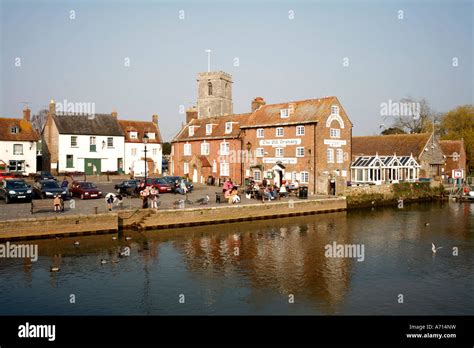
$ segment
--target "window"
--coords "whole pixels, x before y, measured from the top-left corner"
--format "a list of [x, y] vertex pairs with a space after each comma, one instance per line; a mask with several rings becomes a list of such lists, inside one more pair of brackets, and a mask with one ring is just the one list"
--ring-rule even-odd
[[296, 157], [304, 157], [304, 147], [297, 147], [296, 150]]
[[343, 150], [341, 149], [337, 149], [336, 152], [336, 159], [337, 163], [343, 163]]
[[279, 136], [280, 137], [284, 135], [284, 131], [282, 127], [278, 127], [280, 128], [276, 128], [276, 136]]
[[137, 154], [137, 149], [136, 148], [132, 148], [131, 150], [131, 154], [132, 156], [136, 156]]
[[13, 134], [15, 134], [19, 133], [19, 127], [17, 126], [13, 126], [10, 128], [10, 132]]
[[16, 155], [23, 155], [23, 145], [21, 144], [14, 144], [13, 147], [13, 154]]
[[223, 176], [229, 176], [229, 163], [221, 163], [220, 166], [220, 175]]
[[184, 156], [191, 156], [192, 152], [191, 154], [191, 144], [187, 143], [185, 144], [184, 145]]
[[206, 133], [207, 135], [212, 134], [212, 124], [206, 124]]
[[296, 134], [297, 136], [301, 136], [305, 135], [305, 127], [303, 126], [297, 126], [296, 129]]
[[137, 139], [138, 137], [138, 133], [135, 131], [130, 131], [129, 134], [130, 139]]
[[232, 122], [226, 122], [225, 125], [225, 133], [227, 133], [227, 134], [232, 132]]
[[10, 160], [9, 162], [8, 169], [9, 167], [9, 172], [21, 172], [23, 171], [24, 161], [22, 160]]
[[285, 149], [281, 148], [276, 148], [275, 151], [275, 157], [282, 157], [284, 156], [284, 152], [283, 150]]
[[289, 110], [287, 109], [282, 109], [281, 108], [280, 113], [281, 118], [288, 118], [289, 116]]
[[257, 128], [257, 138], [263, 138], [264, 136], [264, 130], [263, 128], [259, 128], [258, 130]]
[[156, 156], [158, 152], [157, 149], [158, 148], [153, 148], [152, 151], [152, 155], [155, 156]]
[[183, 174], [189, 174], [189, 164], [188, 162], [184, 162], [183, 165]]
[[70, 147], [75, 147], [79, 146], [77, 144], [77, 136], [71, 136], [70, 141]]
[[107, 140], [107, 147], [109, 148], [113, 148], [114, 144], [113, 139], [113, 137], [108, 137]]
[[215, 173], [217, 173], [217, 164], [215, 160], [213, 160], [212, 168], [212, 172]]
[[340, 138], [340, 129], [336, 129], [332, 128], [330, 130], [330, 137], [333, 138]]
[[291, 174], [291, 181], [294, 182], [297, 180], [297, 172], [294, 172], [294, 170]]
[[332, 149], [327, 149], [327, 163], [334, 163], [334, 150]]
[[73, 155], [66, 155], [66, 168], [73, 168]]
[[339, 113], [339, 107], [335, 105], [331, 106], [331, 114], [336, 115], [340, 114]]
[[220, 155], [229, 155], [230, 151], [230, 144], [226, 142], [222, 142], [220, 145]]
[[146, 132], [145, 135], [147, 135], [148, 138], [152, 140], [156, 139], [155, 138], [155, 133], [153, 132]]
[[188, 134], [189, 136], [193, 136], [194, 134], [194, 128], [193, 126], [189, 126], [188, 129]]
[[256, 157], [264, 157], [264, 148], [257, 148], [256, 151]]
[[307, 172], [300, 172], [301, 183], [309, 183], [309, 173]]
[[208, 94], [209, 96], [213, 94], [212, 85], [212, 83], [210, 82], [208, 82]]
[[253, 176], [254, 180], [259, 181], [261, 180], [261, 171], [257, 170], [256, 169], [253, 173]]
[[90, 152], [96, 152], [96, 137], [90, 137]]
[[210, 151], [210, 144], [205, 142], [203, 143], [201, 143], [201, 155], [209, 155]]

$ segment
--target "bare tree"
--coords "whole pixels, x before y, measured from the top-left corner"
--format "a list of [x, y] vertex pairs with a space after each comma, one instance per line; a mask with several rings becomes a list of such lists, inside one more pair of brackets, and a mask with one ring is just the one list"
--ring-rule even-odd
[[433, 119], [438, 116], [430, 107], [427, 101], [424, 99], [417, 101], [412, 98], [408, 97], [400, 100], [399, 103], [406, 105], [414, 106], [415, 111], [415, 115], [401, 115], [397, 117], [392, 125], [393, 128], [397, 128], [402, 130], [408, 133], [419, 133], [428, 132], [432, 131], [433, 127], [432, 128]]
[[46, 109], [42, 109], [36, 114], [32, 116], [31, 121], [32, 124], [34, 129], [40, 134], [41, 134], [47, 119], [48, 114], [48, 110]]

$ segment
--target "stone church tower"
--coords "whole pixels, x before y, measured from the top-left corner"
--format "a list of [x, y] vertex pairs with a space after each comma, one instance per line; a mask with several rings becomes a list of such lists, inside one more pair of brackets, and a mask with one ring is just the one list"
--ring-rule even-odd
[[198, 118], [200, 119], [233, 114], [232, 91], [232, 76], [224, 72], [220, 71], [218, 72], [207, 72], [199, 73], [197, 81], [198, 83], [198, 95], [197, 104]]

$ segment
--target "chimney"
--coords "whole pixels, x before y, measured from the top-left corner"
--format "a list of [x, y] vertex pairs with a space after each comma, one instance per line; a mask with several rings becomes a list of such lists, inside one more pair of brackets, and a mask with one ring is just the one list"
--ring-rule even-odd
[[116, 120], [118, 118], [118, 114], [116, 110], [114, 109], [111, 113], [111, 114]]
[[194, 106], [186, 110], [186, 123], [189, 123], [191, 120], [199, 118], [198, 117], [198, 112], [196, 107]]
[[257, 97], [252, 101], [251, 106], [251, 110], [252, 112], [256, 111], [259, 107], [265, 105], [266, 103], [262, 97]]
[[158, 128], [158, 116], [159, 115], [156, 114], [152, 115], [152, 121]]
[[56, 106], [54, 100], [51, 100], [49, 104], [49, 113], [53, 115], [57, 114], [56, 113]]
[[23, 111], [23, 116], [24, 120], [28, 121], [29, 123], [30, 121], [31, 111], [27, 106]]

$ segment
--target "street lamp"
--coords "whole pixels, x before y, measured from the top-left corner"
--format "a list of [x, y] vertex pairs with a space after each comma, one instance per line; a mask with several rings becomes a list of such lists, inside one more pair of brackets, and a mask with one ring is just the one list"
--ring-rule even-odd
[[147, 143], [149, 138], [147, 134], [148, 133], [145, 133], [143, 139], [143, 143], [145, 144], [144, 148], [145, 158], [145, 187], [147, 183]]

